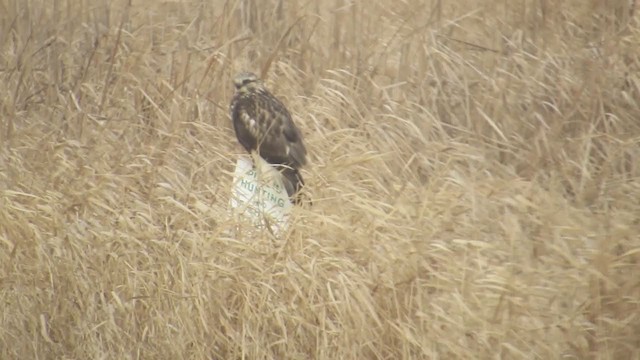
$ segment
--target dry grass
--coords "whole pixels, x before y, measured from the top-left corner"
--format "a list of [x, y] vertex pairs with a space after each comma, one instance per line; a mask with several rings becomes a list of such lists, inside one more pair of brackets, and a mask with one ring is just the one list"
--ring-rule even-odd
[[[640, 359], [640, 21], [627, 1], [565, 0], [397, 1], [153, 1], [28, 0], [0, 2], [0, 359], [305, 359], [498, 358], [521, 359]], [[292, 230], [280, 239], [258, 233], [228, 216], [232, 168], [240, 151], [227, 116], [232, 74], [244, 69], [267, 72], [268, 85], [286, 101], [305, 134], [312, 165], [304, 171], [315, 206], [296, 210]]]

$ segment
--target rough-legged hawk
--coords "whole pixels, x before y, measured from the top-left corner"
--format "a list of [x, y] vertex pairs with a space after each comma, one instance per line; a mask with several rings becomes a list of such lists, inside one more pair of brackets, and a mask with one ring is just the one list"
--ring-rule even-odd
[[277, 166], [284, 177], [283, 182], [290, 198], [295, 204], [300, 202], [299, 192], [304, 185], [299, 169], [306, 164], [306, 151], [301, 134], [284, 104], [268, 91], [261, 80], [255, 74], [248, 72], [243, 72], [236, 75], [233, 81], [236, 88], [236, 92], [231, 102], [230, 109], [231, 117], [237, 138], [243, 147], [249, 152], [255, 151], [265, 160], [269, 163]]

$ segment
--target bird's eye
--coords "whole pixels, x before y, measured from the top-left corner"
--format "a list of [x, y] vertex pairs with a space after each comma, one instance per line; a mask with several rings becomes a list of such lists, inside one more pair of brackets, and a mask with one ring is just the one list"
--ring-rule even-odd
[[243, 81], [243, 85], [246, 85], [250, 83], [251, 81], [251, 79], [244, 79]]

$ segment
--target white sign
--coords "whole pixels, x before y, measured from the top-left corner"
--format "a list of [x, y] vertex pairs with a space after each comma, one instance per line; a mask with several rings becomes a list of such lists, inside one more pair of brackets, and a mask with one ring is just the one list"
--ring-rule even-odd
[[255, 168], [250, 158], [243, 156], [238, 159], [235, 169], [231, 200], [231, 207], [235, 213], [248, 217], [258, 229], [269, 225], [274, 233], [279, 233], [286, 229], [289, 216], [292, 206], [282, 181], [281, 174], [269, 164], [257, 156], [253, 156], [258, 164]]

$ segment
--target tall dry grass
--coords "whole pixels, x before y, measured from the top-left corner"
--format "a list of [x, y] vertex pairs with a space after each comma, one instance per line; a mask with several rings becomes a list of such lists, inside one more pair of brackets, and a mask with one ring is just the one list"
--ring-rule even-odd
[[[490, 359], [640, 359], [640, 26], [633, 6], [627, 1], [376, 1], [151, 1], [28, 0], [0, 2], [0, 359], [308, 359]], [[282, 239], [256, 232], [227, 213], [234, 161], [240, 153], [227, 113], [233, 73], [246, 69], [264, 73], [269, 85], [287, 103], [305, 135], [312, 163], [304, 172], [314, 206], [296, 209], [290, 231]]]

